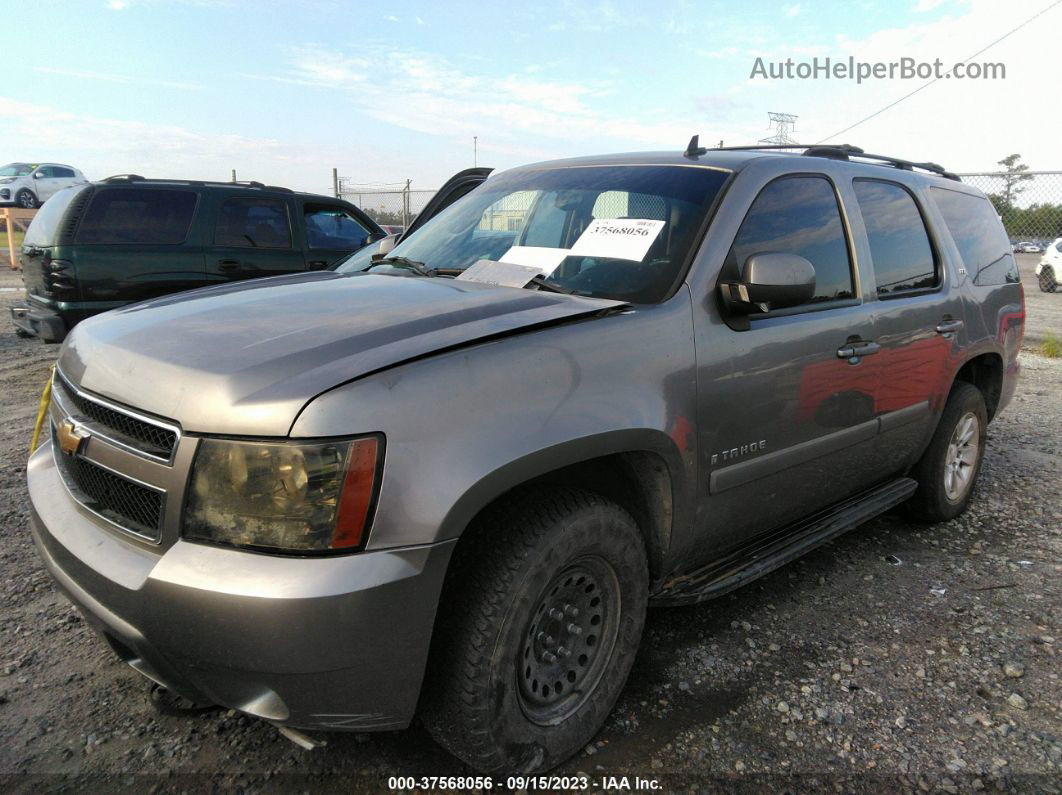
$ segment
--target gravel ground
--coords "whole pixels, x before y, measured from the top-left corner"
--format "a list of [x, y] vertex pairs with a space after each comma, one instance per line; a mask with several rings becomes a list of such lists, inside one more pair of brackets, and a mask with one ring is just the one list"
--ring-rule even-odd
[[[992, 427], [980, 489], [964, 517], [935, 527], [913, 525], [897, 514], [886, 515], [726, 598], [700, 607], [651, 610], [641, 654], [615, 712], [593, 743], [559, 772], [588, 774], [597, 789], [606, 774], [658, 779], [664, 789], [743, 790], [947, 791], [996, 790], [1062, 793], [1062, 620], [1062, 502], [1058, 494], [1062, 443], [1056, 396], [1062, 392], [1062, 363], [1026, 352], [1019, 395]], [[23, 463], [38, 396], [57, 348], [15, 338], [5, 315], [16, 295], [0, 291], [0, 394], [5, 398], [0, 440], [0, 787], [26, 792], [66, 785], [110, 790], [187, 790], [223, 786], [269, 791], [289, 789], [384, 791], [389, 775], [468, 775], [468, 771], [436, 747], [421, 728], [376, 735], [330, 735], [324, 748], [302, 751], [265, 723], [223, 711], [192, 717], [161, 716], [148, 701], [146, 680], [119, 662], [56, 591], [39, 563], [28, 535]], [[1041, 314], [1030, 301], [1030, 326], [1044, 328]]]

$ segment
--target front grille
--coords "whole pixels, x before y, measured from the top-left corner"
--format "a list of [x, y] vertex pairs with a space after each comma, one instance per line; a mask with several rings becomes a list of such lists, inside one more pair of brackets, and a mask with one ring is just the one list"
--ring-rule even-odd
[[76, 455], [63, 454], [59, 449], [53, 427], [53, 448], [58, 467], [75, 498], [88, 508], [108, 520], [136, 534], [154, 541], [160, 540], [164, 506], [164, 494], [129, 480]]
[[62, 397], [70, 403], [77, 413], [100, 426], [103, 431], [115, 436], [117, 440], [148, 454], [167, 460], [171, 458], [179, 436], [176, 431], [147, 421], [118, 410], [76, 391], [58, 375], [55, 382], [62, 388]]

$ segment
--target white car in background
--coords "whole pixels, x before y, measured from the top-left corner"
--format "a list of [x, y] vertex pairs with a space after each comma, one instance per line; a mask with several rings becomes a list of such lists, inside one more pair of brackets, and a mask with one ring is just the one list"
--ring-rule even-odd
[[0, 205], [13, 205], [26, 209], [36, 208], [58, 191], [70, 186], [88, 182], [81, 171], [66, 165], [53, 163], [26, 163], [16, 162], [0, 167]]
[[1039, 245], [1029, 242], [1022, 242], [1017, 245], [1016, 252], [1019, 253], [1042, 253], [1042, 250]]
[[1040, 290], [1044, 292], [1054, 292], [1058, 284], [1059, 274], [1062, 274], [1062, 238], [1058, 238], [1045, 248], [1044, 254], [1035, 270]]

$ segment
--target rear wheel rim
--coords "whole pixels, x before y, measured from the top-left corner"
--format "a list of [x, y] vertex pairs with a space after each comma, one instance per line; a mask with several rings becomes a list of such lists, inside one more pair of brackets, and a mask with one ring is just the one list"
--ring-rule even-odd
[[544, 591], [525, 626], [516, 666], [520, 705], [528, 720], [541, 725], [557, 725], [576, 713], [594, 692], [610, 663], [618, 632], [621, 608], [618, 578], [612, 565], [599, 556], [587, 556], [574, 561], [553, 578]]
[[944, 476], [944, 487], [947, 498], [952, 502], [957, 502], [966, 496], [971, 486], [978, 459], [980, 446], [980, 423], [976, 414], [968, 411], [958, 421], [949, 442], [945, 459]]

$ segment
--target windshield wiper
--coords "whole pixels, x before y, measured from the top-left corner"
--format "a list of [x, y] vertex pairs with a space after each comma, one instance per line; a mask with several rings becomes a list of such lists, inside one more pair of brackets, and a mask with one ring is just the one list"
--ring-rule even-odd
[[385, 264], [402, 267], [406, 267], [413, 270], [419, 274], [426, 277], [432, 277], [436, 275], [435, 269], [427, 267], [425, 263], [410, 259], [403, 256], [386, 256], [374, 262], [368, 270], [370, 270], [377, 265]]
[[570, 295], [574, 294], [575, 291], [549, 283], [541, 273], [531, 278], [527, 285], [535, 285], [539, 290], [556, 293]]

